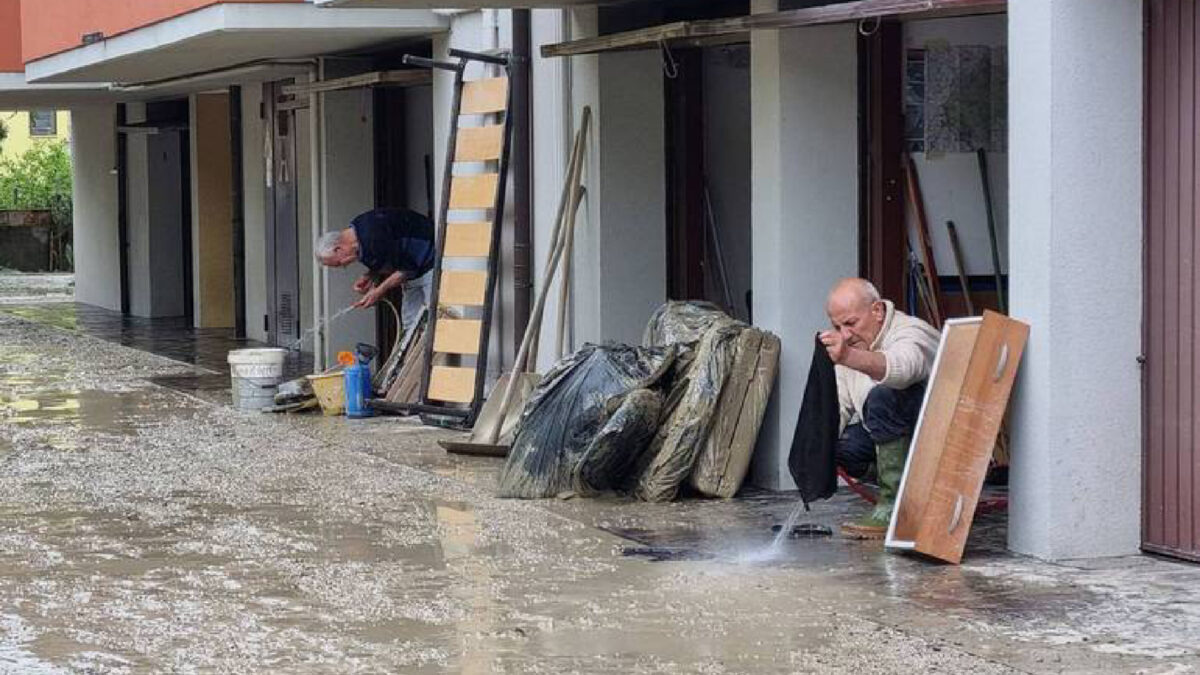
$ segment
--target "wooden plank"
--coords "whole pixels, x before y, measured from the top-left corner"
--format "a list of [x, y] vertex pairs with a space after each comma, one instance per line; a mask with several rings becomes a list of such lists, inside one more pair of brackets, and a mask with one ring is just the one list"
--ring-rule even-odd
[[505, 111], [507, 107], [508, 89], [508, 78], [504, 77], [489, 78], [465, 82], [463, 86], [460, 113], [462, 115], [495, 113]]
[[474, 355], [478, 353], [480, 334], [482, 324], [481, 320], [465, 319], [438, 319], [435, 335], [434, 349], [436, 353]]
[[1165, 174], [1166, 194], [1166, 213], [1163, 274], [1165, 279], [1163, 303], [1166, 310], [1163, 335], [1165, 339], [1164, 361], [1165, 367], [1163, 384], [1165, 469], [1167, 478], [1164, 495], [1164, 544], [1170, 548], [1179, 548], [1178, 528], [1179, 514], [1177, 469], [1179, 452], [1179, 426], [1178, 403], [1179, 379], [1179, 269], [1178, 240], [1181, 223], [1179, 216], [1180, 182], [1180, 152], [1183, 139], [1179, 137], [1179, 104], [1180, 92], [1179, 69], [1179, 18], [1181, 2], [1170, 2], [1168, 6], [1166, 40], [1166, 77], [1165, 127], [1168, 138], [1175, 140], [1167, 145]]
[[474, 162], [498, 160], [502, 152], [504, 125], [489, 125], [477, 127], [459, 127], [457, 134], [455, 158], [455, 162]]
[[464, 175], [454, 176], [452, 180], [449, 209], [489, 209], [494, 207], [499, 174], [493, 173], [486, 174]]
[[459, 403], [472, 403], [474, 394], [476, 374], [476, 369], [469, 367], [436, 366], [432, 368], [430, 376], [428, 398], [437, 401]]
[[869, 18], [895, 16], [934, 16], [946, 14], [1003, 12], [1007, 6], [1006, 0], [859, 0], [838, 4], [709, 20], [681, 21], [629, 31], [561, 43], [542, 45], [541, 52], [543, 57], [568, 56], [634, 48], [659, 48], [661, 44], [675, 41], [696, 40], [757, 30], [767, 30], [856, 21]]
[[459, 270], [444, 270], [440, 281], [438, 303], [442, 306], [454, 305], [463, 306], [481, 306], [485, 304], [487, 271]]
[[491, 239], [491, 223], [485, 222], [449, 222], [447, 226], [445, 245], [443, 253], [443, 257], [490, 257]]
[[995, 442], [1002, 422], [1029, 332], [1029, 326], [988, 310], [985, 315], [963, 379], [962, 389], [947, 432], [942, 457], [929, 493], [928, 503], [920, 521], [914, 549], [919, 552], [954, 564], [960, 562]]
[[305, 96], [309, 94], [372, 86], [394, 86], [398, 87], [431, 85], [432, 81], [432, 72], [427, 69], [378, 71], [309, 83], [286, 85], [282, 87], [281, 92], [284, 96]]
[[959, 398], [966, 369], [981, 326], [979, 319], [950, 322], [945, 328], [934, 366], [928, 382], [926, 395], [910, 449], [894, 517], [895, 523], [888, 542], [913, 542], [916, 538], [921, 518], [926, 508], [929, 493], [941, 459], [946, 437], [956, 404]]

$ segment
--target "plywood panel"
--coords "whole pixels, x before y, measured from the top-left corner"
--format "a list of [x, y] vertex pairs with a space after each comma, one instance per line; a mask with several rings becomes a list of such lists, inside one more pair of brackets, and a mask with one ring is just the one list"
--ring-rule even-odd
[[916, 551], [952, 563], [960, 562], [997, 435], [1001, 426], [1020, 360], [1029, 332], [1029, 326], [993, 312], [986, 312], [963, 379], [962, 389], [951, 419], [938, 469], [930, 488], [928, 502], [920, 520], [915, 546]]
[[452, 182], [450, 200], [450, 209], [491, 209], [494, 205], [498, 180], [498, 174], [492, 173], [483, 174], [455, 176]]
[[465, 82], [463, 87], [460, 114], [484, 114], [505, 111], [507, 104], [508, 78], [491, 78]]
[[486, 293], [486, 271], [470, 271], [448, 270], [443, 271], [439, 288], [439, 305], [481, 306], [485, 303]]
[[462, 162], [475, 162], [495, 160], [499, 160], [502, 150], [504, 125], [490, 125], [479, 127], [462, 127], [458, 129], [456, 144], [455, 161]]
[[474, 395], [476, 370], [472, 368], [441, 366], [434, 366], [431, 371], [429, 385], [428, 398], [436, 401], [460, 403], [472, 403]]
[[490, 256], [491, 238], [491, 223], [485, 222], [452, 222], [447, 224], [446, 238], [443, 257], [486, 257]]
[[949, 321], [945, 328], [933, 371], [930, 377], [925, 400], [909, 454], [902, 485], [902, 497], [896, 507], [895, 524], [891, 538], [897, 541], [911, 542], [915, 539], [942, 453], [954, 410], [961, 393], [963, 381], [981, 324], [979, 319]]
[[435, 352], [439, 353], [473, 355], [478, 353], [482, 322], [478, 320], [464, 319], [440, 319], [437, 323], [435, 334], [434, 347]]

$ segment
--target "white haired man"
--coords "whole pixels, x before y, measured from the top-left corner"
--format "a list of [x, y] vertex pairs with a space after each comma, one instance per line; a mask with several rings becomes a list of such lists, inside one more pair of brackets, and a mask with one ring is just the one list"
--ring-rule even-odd
[[871, 464], [875, 464], [879, 493], [875, 508], [860, 520], [842, 525], [843, 534], [852, 538], [877, 539], [885, 535], [892, 513], [913, 432], [923, 400], [925, 387], [939, 343], [939, 332], [924, 321], [896, 310], [892, 302], [881, 298], [875, 287], [866, 280], [852, 278], [839, 281], [828, 295], [827, 311], [833, 329], [821, 333], [819, 337], [835, 366], [840, 412], [840, 434], [836, 453], [837, 463], [853, 476], [861, 478], [869, 473]]
[[343, 267], [358, 261], [367, 267], [368, 272], [354, 282], [353, 289], [363, 297], [353, 305], [360, 308], [371, 307], [395, 288], [401, 288], [403, 293], [400, 313], [405, 337], [412, 331], [424, 308], [428, 305], [435, 253], [433, 223], [423, 215], [407, 209], [378, 208], [355, 216], [349, 227], [324, 234], [319, 240], [314, 252], [317, 259], [326, 266]]

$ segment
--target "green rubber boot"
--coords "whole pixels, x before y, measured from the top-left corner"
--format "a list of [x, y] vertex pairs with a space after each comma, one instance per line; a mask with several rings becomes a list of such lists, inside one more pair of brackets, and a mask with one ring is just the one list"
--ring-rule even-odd
[[873, 509], [857, 521], [843, 524], [842, 531], [844, 536], [854, 539], [881, 539], [885, 537], [889, 525], [904, 469], [910, 442], [908, 436], [886, 443], [876, 445], [876, 453], [879, 491], [877, 501]]

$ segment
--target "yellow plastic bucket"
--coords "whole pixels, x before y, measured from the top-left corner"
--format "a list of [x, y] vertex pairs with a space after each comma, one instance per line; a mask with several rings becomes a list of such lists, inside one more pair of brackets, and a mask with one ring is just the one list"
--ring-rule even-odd
[[343, 372], [339, 371], [317, 375], [311, 375], [307, 376], [324, 415], [330, 416], [343, 415], [345, 408], [345, 398], [344, 377]]

